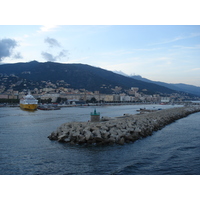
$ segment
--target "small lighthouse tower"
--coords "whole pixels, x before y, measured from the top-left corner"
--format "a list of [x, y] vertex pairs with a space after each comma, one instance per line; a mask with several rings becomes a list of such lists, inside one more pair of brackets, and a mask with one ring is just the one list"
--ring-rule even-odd
[[96, 109], [94, 109], [94, 112], [91, 112], [91, 122], [99, 122], [100, 120], [100, 112], [96, 112]]

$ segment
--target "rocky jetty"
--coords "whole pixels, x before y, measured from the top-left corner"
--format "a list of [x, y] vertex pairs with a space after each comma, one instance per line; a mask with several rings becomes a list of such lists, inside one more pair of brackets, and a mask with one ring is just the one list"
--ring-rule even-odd
[[200, 106], [189, 106], [187, 107], [179, 107], [168, 109], [137, 115], [132, 115], [126, 114], [121, 117], [112, 118], [104, 117], [103, 116], [100, 122], [75, 122], [65, 123], [58, 127], [56, 131], [53, 132], [47, 137], [51, 140], [56, 140], [60, 142], [65, 142], [73, 144], [114, 144], [112, 143], [122, 144], [132, 142], [136, 140], [150, 135], [154, 132], [171, 123], [178, 119], [188, 116], [190, 114], [200, 111]]

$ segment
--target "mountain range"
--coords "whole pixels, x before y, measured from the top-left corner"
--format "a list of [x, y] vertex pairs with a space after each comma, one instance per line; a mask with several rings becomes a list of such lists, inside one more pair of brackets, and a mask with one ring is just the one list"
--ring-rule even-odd
[[21, 79], [25, 79], [35, 83], [40, 84], [44, 81], [49, 81], [55, 84], [58, 80], [66, 82], [69, 88], [80, 89], [85, 89], [89, 91], [100, 91], [100, 93], [108, 94], [116, 92], [115, 88], [121, 88], [121, 92], [125, 92], [132, 87], [139, 87], [139, 92], [143, 92], [145, 94], [166, 94], [177, 93], [177, 91], [181, 93], [189, 93], [200, 96], [200, 87], [190, 86], [184, 84], [178, 85], [169, 84], [160, 82], [156, 82], [145, 79], [139, 76], [135, 76], [129, 77], [96, 67], [85, 64], [67, 64], [51, 62], [43, 62], [45, 63], [33, 61], [25, 63], [3, 64], [0, 65], [0, 73], [9, 75], [13, 74]]
[[200, 87], [195, 86], [186, 84], [180, 83], [175, 84], [162, 82], [158, 81], [154, 81], [144, 78], [141, 76], [129, 76], [131, 77], [138, 80], [150, 83], [152, 83], [162, 86], [166, 87], [173, 90], [180, 91], [192, 94], [196, 96], [200, 96]]
[[192, 85], [181, 83], [168, 83], [157, 81], [153, 81], [149, 79], [143, 77], [139, 75], [130, 75], [130, 76], [126, 74], [121, 71], [114, 71], [115, 73], [120, 74], [124, 76], [130, 77], [134, 79], [150, 83], [153, 83], [158, 85], [163, 86], [176, 91], [180, 91], [198, 96], [200, 97], [200, 87], [199, 87]]

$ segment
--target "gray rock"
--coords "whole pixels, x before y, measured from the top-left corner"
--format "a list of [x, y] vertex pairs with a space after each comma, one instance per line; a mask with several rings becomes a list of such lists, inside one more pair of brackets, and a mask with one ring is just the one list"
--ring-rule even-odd
[[123, 145], [125, 142], [124, 138], [120, 138], [118, 142], [117, 143], [121, 145]]
[[88, 140], [91, 138], [92, 134], [90, 131], [87, 131], [83, 134], [85, 135], [85, 139]]

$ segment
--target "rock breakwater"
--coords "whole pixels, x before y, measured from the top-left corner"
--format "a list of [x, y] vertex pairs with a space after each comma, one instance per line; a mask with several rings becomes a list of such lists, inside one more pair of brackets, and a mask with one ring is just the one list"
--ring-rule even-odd
[[58, 127], [57, 130], [52, 132], [48, 137], [51, 140], [56, 140], [59, 142], [65, 142], [73, 144], [115, 144], [113, 143], [122, 144], [132, 142], [136, 140], [150, 135], [154, 132], [171, 123], [190, 114], [200, 111], [200, 106], [190, 106], [186, 107], [179, 107], [152, 112], [139, 115], [133, 115], [125, 114], [123, 117], [109, 118], [104, 117], [100, 122], [75, 122], [65, 123]]

